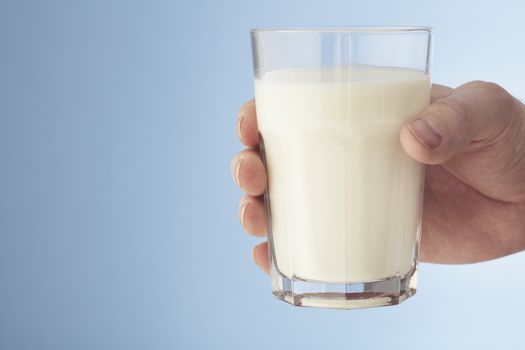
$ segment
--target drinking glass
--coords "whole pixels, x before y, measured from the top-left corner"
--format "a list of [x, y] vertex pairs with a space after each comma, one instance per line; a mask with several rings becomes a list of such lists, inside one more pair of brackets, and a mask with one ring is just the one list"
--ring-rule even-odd
[[419, 238], [420, 234], [424, 176], [424, 167], [406, 154], [400, 145], [399, 134], [403, 125], [415, 119], [430, 103], [430, 63], [432, 30], [427, 27], [347, 27], [335, 28], [258, 29], [251, 31], [253, 55], [255, 95], [261, 154], [268, 173], [268, 181], [265, 199], [269, 231], [268, 235], [272, 290], [276, 297], [296, 306], [339, 308], [358, 308], [398, 304], [416, 293]]

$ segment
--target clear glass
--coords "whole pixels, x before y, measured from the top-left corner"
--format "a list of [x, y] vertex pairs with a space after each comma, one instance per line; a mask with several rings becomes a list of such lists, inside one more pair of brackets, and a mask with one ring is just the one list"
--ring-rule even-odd
[[398, 304], [415, 293], [423, 191], [424, 167], [407, 156], [401, 147], [399, 133], [402, 125], [414, 119], [430, 102], [430, 78], [429, 74], [432, 30], [426, 27], [354, 27], [346, 28], [256, 29], [251, 32], [254, 66], [256, 108], [262, 155], [268, 174], [268, 185], [265, 197], [269, 228], [269, 250], [273, 295], [296, 306], [339, 308], [359, 308]]

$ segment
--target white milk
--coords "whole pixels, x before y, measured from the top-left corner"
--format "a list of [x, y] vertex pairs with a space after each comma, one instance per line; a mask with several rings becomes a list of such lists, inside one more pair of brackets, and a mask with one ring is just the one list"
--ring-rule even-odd
[[365, 282], [408, 273], [413, 266], [420, 220], [420, 193], [423, 167], [405, 154], [400, 145], [399, 134], [401, 126], [414, 118], [430, 103], [430, 81], [428, 75], [413, 70], [365, 67], [353, 71], [333, 70], [283, 70], [270, 72], [255, 81], [255, 89], [258, 126], [264, 142], [269, 180], [269, 195], [271, 207], [271, 224], [277, 269], [288, 277], [327, 282]]

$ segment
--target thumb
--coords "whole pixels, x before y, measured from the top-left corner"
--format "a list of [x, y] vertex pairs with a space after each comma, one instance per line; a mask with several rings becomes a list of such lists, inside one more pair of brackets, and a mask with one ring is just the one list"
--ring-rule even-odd
[[459, 153], [471, 142], [489, 139], [498, 135], [508, 125], [515, 105], [515, 100], [509, 93], [497, 84], [479, 81], [474, 81], [465, 84], [455, 89], [446, 97], [436, 100], [416, 119], [401, 129], [400, 139], [402, 146], [409, 156], [423, 163], [430, 164], [442, 164]]

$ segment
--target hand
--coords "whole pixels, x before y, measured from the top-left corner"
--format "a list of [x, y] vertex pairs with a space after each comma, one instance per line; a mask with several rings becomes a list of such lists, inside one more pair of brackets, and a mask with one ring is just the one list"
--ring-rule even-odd
[[[401, 145], [409, 156], [427, 165], [426, 175], [420, 260], [425, 262], [446, 263], [469, 263], [492, 259], [525, 250], [525, 106], [496, 84], [474, 81], [453, 89], [439, 85], [432, 85], [432, 104], [414, 121], [402, 128], [400, 134]], [[268, 231], [262, 196], [267, 182], [266, 172], [258, 151], [258, 135], [254, 100], [241, 107], [237, 124], [237, 132], [242, 143], [249, 147], [235, 156], [232, 162], [232, 171], [236, 182], [247, 194], [241, 199], [239, 211], [240, 220], [247, 233], [263, 237]], [[254, 261], [267, 273], [269, 269], [267, 241], [254, 247], [253, 252]]]

